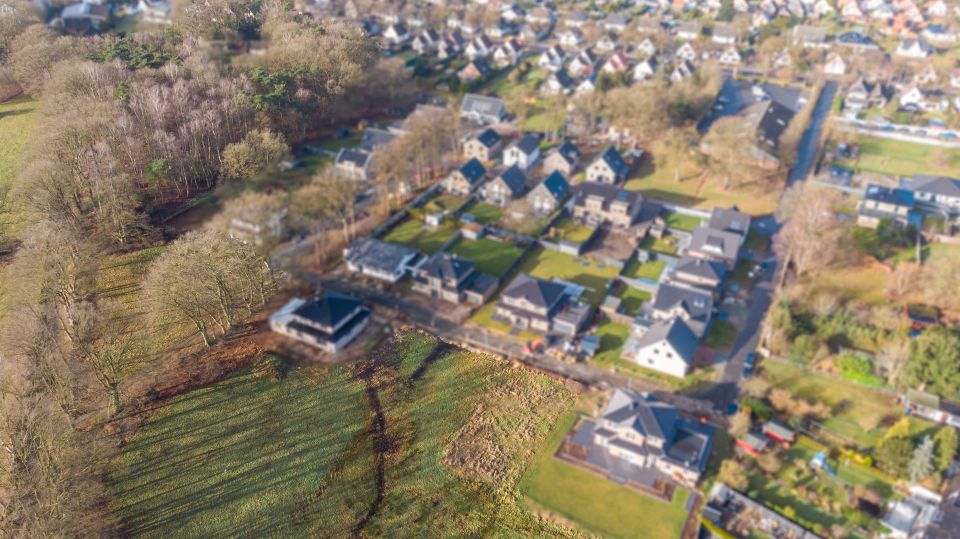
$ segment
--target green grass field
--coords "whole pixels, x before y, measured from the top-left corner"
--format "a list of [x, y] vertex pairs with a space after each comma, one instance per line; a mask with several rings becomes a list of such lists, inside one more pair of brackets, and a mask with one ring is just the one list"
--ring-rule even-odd
[[719, 351], [729, 351], [733, 346], [736, 340], [738, 334], [738, 330], [732, 323], [722, 320], [715, 320], [712, 323], [709, 331], [703, 341], [704, 345]]
[[474, 240], [469, 240], [461, 238], [448, 251], [452, 253], [475, 262], [479, 271], [498, 277], [503, 276], [513, 263], [523, 254], [523, 250], [508, 243], [485, 238]]
[[451, 194], [443, 194], [427, 202], [423, 209], [431, 212], [446, 211], [455, 211], [468, 201], [466, 198]]
[[464, 213], [472, 216], [478, 223], [485, 224], [495, 224], [503, 217], [503, 210], [496, 206], [481, 202], [477, 202], [466, 209]]
[[682, 231], [691, 232], [695, 229], [703, 224], [703, 220], [699, 218], [674, 212], [667, 215], [665, 220], [669, 228], [670, 228]]
[[557, 278], [573, 282], [588, 288], [584, 293], [584, 298], [594, 306], [599, 306], [605, 295], [606, 282], [615, 278], [619, 272], [617, 268], [608, 265], [600, 268], [597, 262], [583, 259], [576, 260], [573, 256], [546, 249], [542, 247], [536, 247], [520, 266], [519, 271], [547, 280]]
[[857, 161], [838, 160], [838, 165], [858, 170], [896, 176], [911, 176], [915, 174], [933, 174], [960, 177], [960, 152], [945, 150], [940, 154], [935, 146], [874, 137], [861, 137], [858, 142], [861, 151]]
[[617, 295], [621, 300], [621, 306], [626, 315], [634, 316], [637, 314], [644, 303], [652, 299], [652, 295], [649, 291], [642, 290], [628, 286], [623, 286]]
[[18, 97], [0, 104], [0, 158], [0, 186], [11, 186], [18, 171], [19, 160], [31, 137], [38, 114], [39, 102], [26, 97]]
[[455, 235], [457, 230], [453, 225], [446, 224], [435, 229], [426, 228], [420, 221], [413, 219], [408, 219], [390, 230], [383, 238], [386, 241], [405, 245], [427, 255], [431, 255], [437, 252], [443, 245], [447, 241]]
[[670, 255], [676, 255], [678, 249], [676, 242], [676, 238], [669, 235], [665, 235], [659, 239], [652, 236], [646, 236], [640, 245], [640, 248], [654, 252]]
[[[379, 366], [370, 381], [382, 411], [385, 455], [378, 459], [371, 404], [362, 381], [343, 368], [303, 367], [278, 382], [241, 372], [207, 388], [194, 390], [162, 405], [122, 450], [111, 475], [113, 505], [130, 535], [149, 537], [301, 536], [326, 537], [365, 536], [571, 536], [571, 531], [538, 519], [520, 503], [518, 482], [560, 415], [573, 405], [573, 394], [553, 380], [484, 355], [465, 352], [419, 334], [402, 334], [378, 352]], [[383, 462], [383, 487], [377, 503], [377, 461]]]
[[636, 257], [631, 257], [623, 273], [624, 276], [636, 279], [648, 279], [654, 281], [659, 281], [661, 275], [666, 265], [665, 261], [661, 260], [652, 260], [641, 264]]
[[589, 240], [597, 228], [589, 226], [578, 224], [572, 217], [568, 216], [556, 222], [553, 228], [558, 239], [562, 239], [576, 243], [583, 243]]
[[575, 419], [575, 415], [569, 412], [551, 431], [548, 441], [537, 454], [532, 465], [520, 482], [520, 491], [536, 505], [578, 523], [588, 532], [607, 537], [657, 539], [674, 539], [680, 536], [687, 518], [685, 507], [689, 492], [679, 487], [670, 504], [638, 492], [554, 458], [554, 453]]

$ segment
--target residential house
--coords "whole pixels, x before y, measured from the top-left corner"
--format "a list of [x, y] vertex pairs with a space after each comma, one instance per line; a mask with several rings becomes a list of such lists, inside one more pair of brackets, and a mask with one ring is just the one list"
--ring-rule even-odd
[[876, 43], [871, 39], [859, 31], [853, 30], [841, 34], [836, 37], [835, 42], [839, 46], [861, 52], [866, 51], [879, 49]]
[[548, 215], [559, 209], [570, 193], [570, 185], [559, 171], [554, 171], [547, 176], [542, 182], [532, 189], [526, 198], [534, 212], [541, 215]]
[[171, 10], [171, 3], [167, 0], [139, 0], [137, 7], [140, 13], [140, 20], [146, 23], [153, 24], [159, 24], [164, 25], [171, 24], [170, 14]]
[[510, 38], [494, 48], [493, 55], [494, 62], [496, 66], [502, 68], [516, 64], [520, 57], [520, 46], [516, 39]]
[[685, 254], [680, 259], [669, 276], [670, 281], [690, 286], [695, 286], [714, 293], [716, 298], [729, 273], [727, 266], [709, 259], [699, 258]]
[[589, 94], [596, 90], [596, 87], [598, 79], [598, 72], [593, 72], [580, 81], [577, 85], [575, 91], [575, 95], [578, 97]]
[[711, 40], [716, 43], [726, 45], [734, 45], [738, 44], [741, 38], [741, 32], [737, 27], [729, 23], [717, 23], [712, 31]]
[[738, 65], [742, 63], [742, 58], [739, 52], [736, 47], [731, 47], [725, 50], [721, 54], [719, 58], [719, 63], [727, 65]]
[[684, 80], [686, 80], [694, 76], [695, 72], [695, 67], [689, 60], [683, 60], [677, 64], [669, 76], [669, 80], [674, 83], [678, 83]]
[[651, 57], [657, 53], [657, 47], [650, 38], [646, 38], [637, 46], [636, 50], [637, 54], [642, 56]]
[[389, 129], [383, 129], [375, 127], [368, 127], [363, 130], [360, 143], [358, 144], [357, 148], [364, 151], [372, 153], [390, 143], [398, 136], [397, 132], [390, 131]]
[[566, 61], [566, 55], [562, 48], [558, 45], [553, 45], [542, 53], [538, 61], [538, 66], [549, 71], [554, 73], [562, 70]]
[[600, 23], [604, 30], [618, 33], [626, 30], [629, 22], [628, 18], [624, 15], [611, 13], [606, 16]]
[[430, 29], [426, 29], [415, 37], [411, 43], [411, 48], [419, 54], [424, 54], [436, 49], [440, 41], [440, 35], [434, 30]]
[[586, 170], [586, 181], [593, 182], [611, 184], [617, 184], [625, 180], [630, 168], [626, 161], [616, 148], [610, 146], [606, 150], [596, 157]]
[[935, 52], [931, 46], [925, 41], [921, 39], [905, 39], [899, 43], [898, 47], [895, 49], [894, 54], [900, 57], [914, 59], [925, 59]]
[[901, 94], [899, 98], [899, 104], [901, 109], [911, 112], [926, 112], [939, 113], [946, 112], [949, 108], [949, 101], [942, 89], [930, 89], [914, 86]]
[[888, 220], [901, 226], [914, 225], [918, 230], [921, 223], [921, 216], [914, 211], [915, 201], [914, 191], [871, 184], [866, 189], [863, 198], [857, 203], [857, 225], [868, 228], [876, 229], [882, 220]]
[[940, 24], [929, 24], [921, 31], [921, 36], [930, 42], [935, 43], [941, 46], [948, 46], [953, 44], [960, 40], [960, 32], [954, 27], [950, 27]]
[[268, 323], [272, 331], [321, 349], [329, 353], [335, 353], [345, 348], [368, 325], [370, 318], [370, 312], [358, 299], [330, 290], [326, 290], [313, 299], [294, 298], [269, 317]]
[[823, 70], [826, 75], [843, 76], [846, 72], [846, 63], [839, 54], [831, 54], [824, 65]]
[[475, 94], [466, 94], [461, 104], [460, 112], [462, 118], [482, 124], [495, 124], [501, 122], [506, 116], [506, 108], [504, 102], [500, 99], [493, 97], [483, 96]]
[[576, 145], [569, 141], [565, 141], [562, 145], [552, 149], [548, 152], [544, 160], [543, 169], [544, 173], [549, 175], [555, 172], [559, 172], [565, 177], [571, 177], [578, 165], [580, 160], [580, 152]]
[[573, 217], [578, 221], [592, 225], [600, 225], [607, 224], [620, 228], [628, 228], [640, 224], [650, 225], [662, 209], [658, 204], [645, 201], [639, 192], [619, 189], [611, 185], [586, 182], [574, 187]]
[[923, 69], [914, 76], [913, 82], [917, 85], [931, 85], [937, 82], [939, 78], [935, 67], [931, 64], [927, 64]]
[[486, 78], [492, 73], [492, 69], [488, 62], [483, 58], [478, 57], [459, 70], [457, 73], [458, 78], [464, 82], [478, 80]]
[[569, 28], [561, 32], [558, 37], [560, 45], [569, 48], [577, 48], [582, 45], [584, 38], [583, 33], [579, 28], [573, 27], [574, 28]]
[[827, 37], [826, 28], [822, 26], [798, 25], [792, 29], [792, 44], [799, 45], [805, 48], [826, 49], [830, 47]]
[[716, 207], [712, 209], [710, 218], [707, 226], [711, 229], [728, 232], [741, 236], [745, 239], [749, 231], [751, 220], [750, 215], [740, 211], [735, 205], [728, 208]]
[[401, 46], [409, 40], [409, 34], [406, 26], [402, 23], [392, 23], [384, 31], [383, 36], [388, 46], [396, 47]]
[[364, 237], [356, 240], [344, 251], [344, 260], [350, 272], [359, 273], [389, 283], [396, 283], [409, 271], [421, 257], [416, 251], [408, 247], [387, 242], [371, 237]]
[[679, 378], [686, 376], [691, 370], [695, 352], [698, 346], [698, 339], [683, 320], [678, 317], [667, 320], [657, 321], [639, 335], [630, 337], [624, 345], [622, 355], [624, 359], [635, 362], [643, 367]]
[[611, 51], [617, 50], [619, 46], [615, 37], [610, 34], [604, 34], [597, 42], [595, 46], [597, 49], [610, 52]]
[[684, 22], [677, 25], [675, 29], [675, 34], [677, 38], [681, 40], [692, 41], [697, 39], [702, 33], [702, 25], [698, 22], [693, 21], [689, 22]]
[[639, 34], [655, 34], [663, 31], [663, 26], [658, 17], [640, 17], [635, 22], [634, 27]]
[[675, 53], [675, 57], [681, 60], [692, 62], [696, 60], [698, 56], [696, 51], [691, 43], [687, 42], [689, 43], [685, 43], [678, 48]]
[[573, 10], [565, 15], [563, 18], [563, 23], [565, 27], [579, 29], [587, 23], [589, 19], [586, 13], [580, 10]]
[[99, 30], [110, 17], [110, 5], [102, 5], [92, 2], [79, 2], [64, 6], [59, 17], [52, 20], [50, 24], [55, 27], [61, 27], [68, 33], [76, 35], [82, 35], [89, 32]]
[[634, 81], [650, 80], [657, 74], [658, 62], [655, 56], [651, 56], [637, 63], [633, 70], [632, 76]]
[[591, 455], [595, 452], [602, 453], [597, 460], [608, 463], [616, 461], [612, 466], [626, 474], [641, 475], [645, 470], [690, 488], [694, 487], [707, 466], [713, 443], [714, 427], [681, 417], [678, 409], [657, 399], [651, 395], [617, 388], [608, 403], [603, 414], [596, 423], [587, 420], [573, 438], [574, 443], [584, 439], [584, 452]]
[[629, 62], [623, 52], [617, 51], [610, 55], [610, 56], [604, 63], [601, 69], [602, 72], [610, 74], [617, 74], [626, 72], [629, 67]]
[[479, 195], [484, 201], [490, 204], [503, 207], [523, 193], [527, 179], [523, 171], [516, 165], [512, 165], [480, 188]]
[[526, 21], [531, 24], [548, 25], [552, 23], [555, 17], [554, 13], [548, 7], [538, 6], [529, 11], [526, 16]]
[[344, 177], [358, 181], [368, 180], [373, 176], [372, 155], [366, 151], [341, 148], [335, 157], [334, 168], [337, 173]]
[[885, 86], [878, 81], [869, 81], [861, 76], [853, 83], [847, 91], [844, 98], [844, 107], [850, 110], [857, 111], [872, 108], [882, 109], [886, 106], [892, 94], [892, 88]]
[[478, 58], [484, 58], [490, 55], [492, 51], [493, 45], [492, 41], [485, 35], [479, 35], [472, 40], [464, 49], [464, 53], [468, 60], [474, 60]]
[[257, 205], [244, 207], [238, 214], [230, 219], [229, 226], [229, 236], [245, 243], [249, 243], [259, 247], [281, 240], [287, 232], [286, 219], [289, 210], [284, 206], [269, 208]]
[[502, 147], [503, 138], [493, 128], [485, 128], [464, 143], [463, 148], [463, 154], [465, 159], [476, 159], [483, 162], [489, 162], [494, 160], [499, 153]]
[[504, 290], [494, 308], [494, 319], [503, 321], [519, 329], [533, 331], [543, 334], [560, 334], [573, 337], [586, 325], [593, 311], [588, 304], [581, 302], [572, 287], [563, 283], [542, 280], [521, 272]]
[[524, 171], [530, 170], [540, 158], [540, 139], [536, 134], [528, 133], [522, 136], [518, 139], [505, 150], [503, 156], [503, 164], [507, 167], [515, 165]]
[[575, 86], [575, 81], [562, 69], [550, 74], [541, 86], [541, 92], [547, 95], [564, 95], [570, 93]]
[[694, 230], [690, 244], [685, 254], [691, 257], [709, 260], [724, 264], [731, 271], [736, 265], [744, 239], [742, 235], [731, 232], [701, 226]]
[[472, 158], [458, 169], [451, 172], [449, 176], [443, 181], [442, 186], [445, 192], [461, 196], [469, 196], [482, 182], [487, 172], [485, 168], [476, 157]]
[[697, 338], [701, 339], [707, 334], [712, 320], [714, 303], [713, 296], [710, 292], [697, 287], [687, 286], [676, 283], [661, 283], [657, 290], [653, 302], [646, 304], [640, 314], [634, 322], [633, 332], [638, 335], [642, 334], [645, 328], [651, 328], [657, 321], [671, 320], [678, 317], [682, 319]]
[[497, 288], [498, 280], [494, 277], [478, 271], [474, 262], [445, 252], [440, 252], [435, 254], [415, 270], [412, 289], [419, 293], [451, 303], [478, 305], [485, 303]]
[[573, 57], [568, 67], [568, 70], [571, 75], [575, 77], [584, 77], [593, 73], [598, 60], [597, 56], [589, 48], [581, 51]]
[[953, 213], [960, 211], [960, 180], [943, 176], [922, 175], [918, 174], [913, 176], [910, 183], [910, 189], [914, 191], [916, 201], [920, 203]]

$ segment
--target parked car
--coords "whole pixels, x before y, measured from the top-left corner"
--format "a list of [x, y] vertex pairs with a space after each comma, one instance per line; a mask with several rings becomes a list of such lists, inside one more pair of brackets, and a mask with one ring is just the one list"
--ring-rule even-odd
[[742, 378], [745, 379], [752, 375], [755, 365], [755, 352], [749, 352], [746, 357], [744, 367]]

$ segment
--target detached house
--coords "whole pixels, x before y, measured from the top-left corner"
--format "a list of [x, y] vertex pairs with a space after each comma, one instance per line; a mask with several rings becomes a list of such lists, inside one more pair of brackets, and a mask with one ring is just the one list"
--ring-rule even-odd
[[493, 57], [495, 65], [501, 68], [516, 64], [520, 57], [520, 46], [515, 39], [512, 38], [495, 47], [493, 53]]
[[636, 52], [640, 55], [649, 57], [657, 53], [657, 49], [656, 46], [650, 38], [645, 38], [644, 41], [639, 44], [636, 49]]
[[407, 247], [386, 242], [375, 238], [365, 237], [355, 240], [349, 248], [344, 250], [344, 261], [351, 272], [357, 273], [390, 283], [396, 283], [406, 274], [420, 257], [419, 253]]
[[460, 112], [462, 118], [482, 124], [493, 124], [498, 123], [506, 117], [506, 108], [504, 102], [497, 98], [472, 94], [466, 94], [461, 104]]
[[606, 224], [621, 228], [628, 228], [639, 224], [652, 223], [662, 208], [657, 204], [646, 202], [639, 192], [623, 190], [610, 185], [586, 182], [579, 185], [574, 189], [574, 197], [573, 214], [575, 219], [581, 222], [596, 226]]
[[824, 65], [823, 70], [825, 74], [837, 76], [843, 76], [846, 72], [846, 63], [840, 55], [836, 54], [831, 54]]
[[598, 61], [597, 56], [589, 49], [584, 49], [572, 59], [568, 67], [570, 74], [576, 77], [587, 76], [593, 73], [595, 67]]
[[409, 40], [409, 35], [406, 26], [401, 23], [395, 23], [389, 25], [383, 33], [384, 38], [387, 44], [391, 46], [401, 46]]
[[493, 293], [497, 286], [497, 279], [492, 276], [476, 271], [475, 262], [441, 252], [434, 255], [424, 263], [414, 272], [413, 286], [414, 291], [455, 304], [468, 303], [474, 305], [482, 305]]
[[527, 179], [525, 174], [516, 164], [508, 168], [495, 178], [486, 183], [479, 191], [480, 197], [487, 203], [498, 206], [505, 206], [511, 201], [519, 196], [523, 193]]
[[504, 151], [503, 162], [505, 166], [511, 166], [515, 165], [525, 171], [530, 169], [540, 159], [540, 140], [538, 136], [532, 133], [527, 133], [518, 139]]
[[681, 40], [692, 41], [697, 39], [702, 34], [702, 25], [697, 22], [683, 22], [675, 27], [676, 37]]
[[736, 45], [740, 40], [740, 32], [734, 25], [727, 23], [717, 23], [714, 28], [711, 37], [712, 41], [719, 44], [730, 45]]
[[885, 88], [883, 84], [879, 82], [871, 82], [860, 76], [851, 86], [847, 91], [844, 100], [844, 104], [845, 108], [855, 111], [871, 108], [884, 108], [887, 104], [892, 93], [891, 89]]
[[478, 57], [459, 70], [457, 73], [458, 78], [463, 82], [482, 79], [488, 77], [492, 71], [491, 67], [484, 58], [480, 58]]
[[581, 302], [566, 284], [538, 279], [522, 272], [504, 290], [494, 309], [494, 318], [508, 323], [514, 327], [546, 334], [555, 333], [573, 337], [582, 329], [590, 317], [592, 310], [588, 304]]
[[650, 369], [679, 378], [686, 376], [690, 372], [694, 359], [694, 355], [698, 345], [698, 339], [684, 321], [680, 317], [656, 322], [636, 337], [631, 336], [625, 344], [622, 353], [623, 358]]
[[527, 195], [527, 199], [535, 213], [542, 215], [549, 215], [558, 209], [570, 194], [570, 187], [564, 176], [559, 172], [555, 171], [550, 174]]
[[557, 45], [554, 45], [543, 52], [538, 61], [538, 66], [554, 73], [562, 70], [566, 61], [566, 56], [564, 50]]
[[745, 238], [749, 231], [751, 223], [751, 216], [741, 211], [735, 206], [728, 208], [716, 207], [711, 211], [711, 215], [707, 226], [711, 229], [735, 234]]
[[689, 257], [716, 261], [725, 265], [728, 269], [732, 270], [737, 262], [744, 237], [735, 233], [701, 226], [694, 230], [691, 241], [686, 253]]
[[626, 72], [629, 67], [629, 62], [625, 55], [619, 51], [612, 54], [604, 63], [601, 69], [602, 72], [612, 74], [616, 74]]
[[633, 81], [639, 81], [652, 79], [656, 75], [658, 64], [656, 57], [652, 56], [637, 63], [633, 70]]
[[915, 85], [900, 95], [899, 100], [900, 108], [912, 112], [928, 112], [939, 113], [946, 112], [949, 108], [949, 101], [943, 91], [939, 89], [921, 89]]
[[271, 330], [278, 333], [321, 349], [329, 353], [335, 353], [345, 348], [369, 324], [370, 312], [358, 299], [329, 290], [326, 290], [315, 298], [309, 299], [294, 298], [270, 316], [268, 322]]
[[663, 283], [658, 288], [654, 300], [648, 309], [644, 309], [634, 322], [633, 334], [642, 334], [645, 328], [649, 328], [659, 321], [668, 321], [678, 317], [682, 319], [693, 333], [697, 339], [703, 338], [706, 334], [712, 321], [713, 297], [711, 293], [695, 287], [691, 287], [670, 283]]
[[813, 48], [826, 49], [830, 46], [827, 40], [826, 28], [822, 26], [817, 26], [799, 25], [794, 27], [792, 34], [792, 44], [799, 45], [805, 48]]
[[719, 58], [719, 63], [727, 65], [738, 65], [742, 63], [742, 58], [738, 50], [734, 47], [730, 47], [721, 54]]
[[694, 286], [712, 292], [716, 296], [727, 277], [729, 272], [726, 265], [712, 260], [683, 255], [673, 269], [669, 277], [671, 282], [678, 283], [689, 286]]
[[960, 211], [960, 180], [942, 176], [920, 175], [913, 175], [910, 187], [913, 191], [917, 202], [936, 207], [952, 213]]
[[675, 53], [675, 57], [679, 59], [691, 62], [695, 61], [697, 58], [697, 54], [693, 46], [689, 43], [685, 43], [679, 47]]
[[544, 173], [548, 175], [554, 172], [559, 172], [565, 177], [571, 177], [578, 165], [580, 160], [580, 152], [576, 145], [566, 140], [562, 145], [553, 149], [548, 152], [543, 165]]
[[629, 166], [617, 149], [611, 146], [598, 156], [594, 160], [587, 168], [586, 173], [586, 181], [591, 182], [611, 184], [617, 184], [626, 179], [626, 176], [629, 171]]
[[334, 168], [337, 173], [344, 177], [358, 181], [368, 180], [372, 177], [373, 171], [372, 160], [372, 155], [365, 151], [341, 148], [334, 159]]
[[577, 48], [582, 44], [584, 39], [582, 31], [578, 28], [574, 27], [563, 31], [558, 36], [560, 45], [569, 48]]
[[476, 135], [463, 144], [463, 154], [466, 159], [475, 159], [485, 162], [489, 162], [496, 158], [502, 146], [502, 138], [496, 131], [491, 128], [485, 128]]
[[868, 228], [876, 229], [882, 220], [888, 220], [901, 226], [914, 225], [918, 230], [922, 224], [921, 216], [914, 211], [915, 203], [915, 192], [908, 190], [871, 184], [867, 186], [864, 196], [857, 204], [857, 225]]
[[922, 39], [906, 39], [900, 42], [894, 53], [896, 56], [914, 59], [925, 59], [934, 52], [933, 48]]
[[477, 158], [471, 158], [469, 161], [453, 172], [443, 181], [442, 187], [448, 193], [463, 196], [468, 196], [479, 186], [486, 175], [487, 171]]

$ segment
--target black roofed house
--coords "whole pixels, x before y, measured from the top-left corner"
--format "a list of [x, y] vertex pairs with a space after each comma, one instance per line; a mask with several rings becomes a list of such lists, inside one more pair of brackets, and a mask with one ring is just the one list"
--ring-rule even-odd
[[502, 68], [516, 64], [520, 57], [520, 46], [516, 39], [511, 38], [496, 46], [493, 51], [493, 57], [494, 63], [497, 67]]
[[641, 313], [634, 322], [634, 329], [636, 334], [640, 335], [654, 323], [663, 320], [670, 320], [677, 317], [682, 318], [686, 324], [698, 338], [702, 338], [706, 333], [712, 320], [713, 302], [713, 297], [710, 292], [693, 287], [670, 283], [662, 283], [657, 290], [654, 300], [650, 305], [649, 311]]
[[389, 46], [399, 46], [409, 40], [409, 34], [406, 26], [402, 23], [395, 23], [389, 25], [384, 32], [383, 36]]
[[[706, 468], [713, 444], [713, 427], [681, 417], [677, 408], [659, 400], [650, 394], [618, 389], [613, 394], [602, 416], [595, 422], [584, 422], [584, 427], [592, 429], [592, 445], [587, 461], [597, 460], [611, 466], [610, 458], [618, 459], [627, 465], [625, 473], [632, 476], [644, 469], [654, 470], [664, 477], [688, 487], [694, 486]], [[594, 452], [605, 453], [595, 457]], [[638, 470], [629, 470], [632, 466]]]
[[937, 176], [917, 174], [912, 177], [910, 187], [914, 192], [916, 201], [920, 203], [930, 205], [952, 213], [960, 210], [960, 180], [943, 176]]
[[435, 254], [414, 271], [413, 290], [417, 292], [455, 304], [468, 303], [474, 305], [481, 305], [492, 295], [498, 285], [498, 281], [495, 277], [478, 271], [473, 261], [458, 257], [444, 252]]
[[460, 110], [462, 118], [482, 124], [493, 124], [498, 123], [504, 119], [506, 115], [506, 108], [504, 102], [497, 98], [472, 94], [466, 94], [463, 99]]
[[582, 302], [571, 292], [566, 284], [538, 279], [522, 272], [506, 288], [495, 306], [494, 313], [495, 318], [506, 322], [517, 328], [533, 331], [544, 334], [557, 333], [568, 336], [576, 335], [584, 326], [592, 313], [592, 308], [587, 304]]
[[562, 70], [566, 60], [566, 55], [562, 48], [558, 45], [553, 45], [542, 53], [538, 60], [538, 66], [552, 72], [556, 72]]
[[294, 298], [268, 318], [271, 330], [297, 340], [322, 349], [329, 353], [335, 353], [346, 347], [369, 323], [370, 312], [358, 299], [329, 290], [325, 291], [313, 299]]
[[512, 200], [520, 196], [524, 191], [527, 179], [526, 175], [516, 164], [506, 169], [499, 175], [482, 186], [479, 192], [480, 197], [487, 203], [499, 206], [505, 206]]
[[726, 279], [729, 271], [726, 265], [712, 260], [683, 255], [670, 274], [670, 281], [698, 287], [708, 291], [718, 293]]
[[739, 257], [744, 238], [741, 234], [701, 226], [694, 230], [690, 244], [685, 254], [691, 257], [715, 261], [723, 264], [732, 270], [736, 264]]
[[343, 148], [339, 150], [335, 160], [334, 165], [336, 172], [345, 177], [358, 181], [370, 179], [372, 176], [372, 155], [368, 152], [361, 150], [354, 150]]
[[555, 148], [549, 151], [544, 161], [543, 167], [544, 173], [548, 175], [554, 172], [559, 172], [566, 177], [570, 177], [575, 172], [580, 160], [580, 152], [576, 145], [566, 140], [562, 145]]
[[744, 237], [748, 234], [751, 222], [751, 216], [741, 211], [735, 205], [728, 208], [715, 207], [711, 212], [711, 215], [707, 226], [712, 229], [734, 233]]
[[540, 88], [541, 93], [548, 95], [565, 95], [571, 92], [575, 85], [573, 80], [562, 68], [561, 70], [551, 73], [543, 83]]
[[586, 182], [577, 186], [574, 190], [574, 201], [573, 210], [574, 218], [581, 222], [593, 225], [609, 224], [621, 228], [628, 228], [639, 224], [652, 223], [662, 209], [661, 205], [645, 201], [639, 192], [620, 189], [611, 185]]
[[485, 128], [464, 143], [463, 150], [464, 157], [468, 159], [476, 159], [486, 162], [492, 161], [498, 154], [502, 146], [503, 139], [496, 131], [491, 128]]
[[882, 220], [886, 219], [903, 227], [914, 225], [918, 231], [922, 224], [922, 219], [919, 213], [914, 211], [915, 203], [915, 193], [909, 190], [870, 184], [866, 189], [863, 198], [857, 203], [857, 224], [863, 227], [876, 229]]
[[848, 109], [856, 111], [871, 108], [884, 108], [893, 94], [892, 88], [876, 81], [870, 81], [860, 76], [848, 89], [844, 97], [844, 107]]
[[394, 283], [400, 280], [412, 267], [417, 260], [422, 260], [421, 255], [411, 248], [383, 241], [375, 238], [365, 237], [355, 240], [344, 252], [344, 259], [349, 270], [356, 273], [360, 273], [390, 283]]
[[679, 378], [686, 376], [690, 372], [693, 362], [695, 352], [698, 346], [698, 338], [681, 317], [675, 317], [670, 319], [655, 322], [645, 331], [636, 337], [632, 336], [628, 339], [623, 348], [622, 357], [650, 369]]
[[461, 196], [467, 196], [475, 190], [482, 182], [486, 175], [487, 171], [477, 158], [472, 158], [458, 169], [453, 171], [443, 182], [442, 187], [448, 193], [455, 194]]
[[543, 215], [547, 215], [557, 210], [567, 198], [570, 192], [570, 186], [564, 177], [560, 172], [554, 171], [527, 195], [527, 199], [535, 213]]
[[420, 55], [435, 49], [440, 41], [440, 36], [434, 29], [426, 29], [414, 38], [411, 44], [412, 49]]
[[588, 76], [594, 73], [599, 59], [590, 49], [584, 49], [574, 56], [568, 65], [568, 70], [573, 77], [581, 77]]
[[462, 81], [471, 81], [485, 78], [491, 74], [492, 69], [488, 62], [483, 58], [477, 57], [457, 72], [458, 78]]
[[656, 75], [658, 67], [658, 61], [655, 56], [649, 56], [649, 57], [638, 62], [633, 68], [632, 75], [634, 81], [648, 80], [652, 78]]
[[629, 167], [620, 152], [611, 146], [598, 156], [594, 160], [587, 168], [586, 173], [586, 181], [609, 184], [617, 184], [626, 179]]
[[505, 149], [503, 157], [503, 164], [508, 167], [515, 165], [525, 171], [530, 169], [540, 159], [540, 140], [538, 136], [532, 133], [526, 133]]
[[359, 149], [369, 152], [373, 152], [376, 150], [385, 146], [394, 140], [398, 134], [389, 130], [372, 127], [369, 127], [363, 130], [361, 140], [358, 146]]

